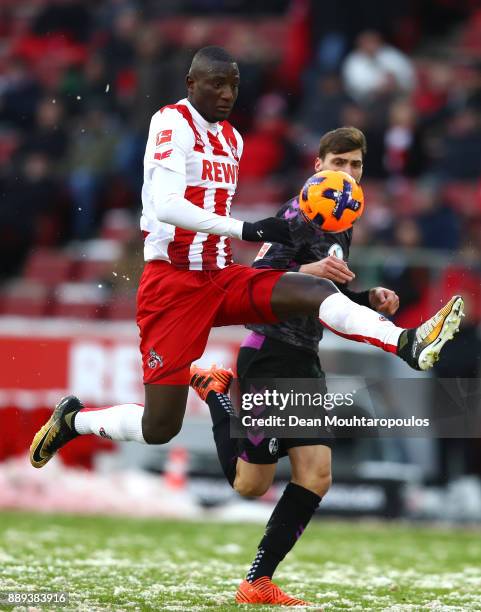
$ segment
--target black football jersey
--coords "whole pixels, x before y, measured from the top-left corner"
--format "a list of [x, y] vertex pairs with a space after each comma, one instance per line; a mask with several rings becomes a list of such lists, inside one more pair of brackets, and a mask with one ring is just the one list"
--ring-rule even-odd
[[[300, 212], [298, 198], [293, 198], [281, 207], [276, 216], [288, 220], [293, 242], [292, 248], [278, 243], [264, 243], [253, 263], [253, 267], [282, 269], [290, 271], [298, 271], [301, 265], [318, 261], [330, 255], [334, 255], [348, 262], [349, 253], [352, 237], [352, 228], [341, 233], [330, 233], [324, 232], [305, 220]], [[246, 326], [250, 330], [310, 351], [318, 352], [318, 346], [323, 334], [323, 327], [316, 316], [304, 316], [291, 318], [287, 321], [276, 324], [250, 324]], [[367, 306], [367, 292], [356, 294], [345, 289], [345, 285], [340, 284], [338, 288], [357, 302]]]

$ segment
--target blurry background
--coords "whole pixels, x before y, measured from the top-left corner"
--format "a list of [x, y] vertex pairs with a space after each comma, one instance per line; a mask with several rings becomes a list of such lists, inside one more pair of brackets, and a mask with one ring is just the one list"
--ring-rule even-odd
[[[210, 43], [224, 46], [237, 58], [242, 79], [239, 98], [231, 120], [243, 135], [245, 144], [233, 214], [242, 219], [263, 219], [296, 193], [313, 170], [320, 135], [343, 124], [362, 128], [369, 140], [363, 183], [367, 205], [363, 219], [356, 225], [350, 266], [356, 273], [358, 290], [380, 284], [395, 289], [402, 300], [396, 323], [414, 327], [454, 293], [464, 294], [468, 313], [456, 342], [448, 346], [434, 376], [471, 378], [476, 386], [481, 362], [481, 12], [477, 0], [401, 0], [395, 3], [347, 0], [336, 4], [303, 0], [174, 0], [152, 1], [99, 0], [2, 0], [0, 9], [0, 507], [28, 507], [41, 486], [45, 508], [105, 509], [121, 490], [118, 511], [161, 512], [163, 506], [139, 502], [152, 480], [144, 479], [106, 489], [105, 473], [136, 468], [155, 474], [166, 469], [172, 486], [188, 489], [192, 503], [214, 504], [230, 498], [231, 492], [221, 481], [206, 409], [192, 396], [183, 434], [167, 447], [120, 445], [93, 437], [82, 437], [66, 447], [54, 468], [60, 480], [70, 469], [85, 468], [67, 496], [49, 493], [45, 472], [31, 469], [24, 456], [30, 440], [62, 393], [75, 392], [89, 405], [143, 401], [135, 312], [135, 292], [142, 265], [142, 239], [138, 228], [143, 154], [150, 117], [159, 107], [185, 97], [185, 75], [195, 50]], [[334, 454], [335, 485], [320, 508], [325, 512], [481, 520], [481, 440], [343, 440]], [[387, 354], [328, 335], [322, 344], [321, 361], [328, 372], [350, 376], [404, 377], [414, 374]], [[243, 329], [229, 328], [214, 331], [202, 363], [233, 364]], [[250, 264], [257, 248], [236, 241], [236, 260]], [[423, 403], [426, 413], [437, 408], [427, 384], [425, 397], [406, 399]], [[84, 491], [96, 492], [95, 503]]]

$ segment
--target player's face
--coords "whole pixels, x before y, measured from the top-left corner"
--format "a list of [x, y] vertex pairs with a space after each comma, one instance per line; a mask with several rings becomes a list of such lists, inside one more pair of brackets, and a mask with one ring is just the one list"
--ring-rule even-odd
[[222, 121], [228, 118], [231, 112], [237, 98], [240, 79], [239, 71], [236, 62], [231, 64], [218, 62], [212, 64], [206, 69], [198, 72], [193, 76], [187, 76], [188, 98], [193, 105], [207, 121], [212, 122]]
[[324, 159], [316, 158], [315, 165], [315, 171], [318, 172], [325, 170], [343, 171], [347, 173], [355, 179], [359, 183], [362, 177], [363, 165], [363, 155], [361, 149], [339, 154], [330, 152], [325, 155]]

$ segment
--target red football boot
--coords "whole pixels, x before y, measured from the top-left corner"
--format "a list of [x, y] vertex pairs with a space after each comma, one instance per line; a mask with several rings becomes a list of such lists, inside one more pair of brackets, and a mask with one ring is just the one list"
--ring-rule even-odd
[[207, 396], [210, 391], [214, 391], [218, 393], [227, 394], [228, 391], [233, 378], [233, 370], [220, 368], [214, 364], [208, 369], [203, 369], [192, 363], [190, 370], [190, 385], [197, 393], [202, 400], [205, 401]]
[[290, 606], [307, 606], [312, 605], [305, 601], [288, 595], [281, 590], [269, 577], [265, 576], [257, 579], [250, 584], [246, 579], [239, 586], [235, 599], [238, 604], [261, 604]]

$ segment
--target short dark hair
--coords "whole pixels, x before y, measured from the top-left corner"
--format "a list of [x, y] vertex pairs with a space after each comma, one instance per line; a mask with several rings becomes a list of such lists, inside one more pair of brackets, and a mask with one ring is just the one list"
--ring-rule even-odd
[[352, 127], [342, 127], [328, 132], [321, 137], [319, 148], [319, 158], [323, 160], [328, 153], [340, 154], [359, 149], [361, 150], [363, 157], [367, 154], [367, 145], [365, 136], [361, 130], [351, 126]]
[[194, 56], [192, 61], [192, 65], [197, 62], [202, 60], [206, 60], [214, 62], [236, 63], [236, 61], [224, 48], [217, 46], [208, 46], [202, 48], [196, 52]]

